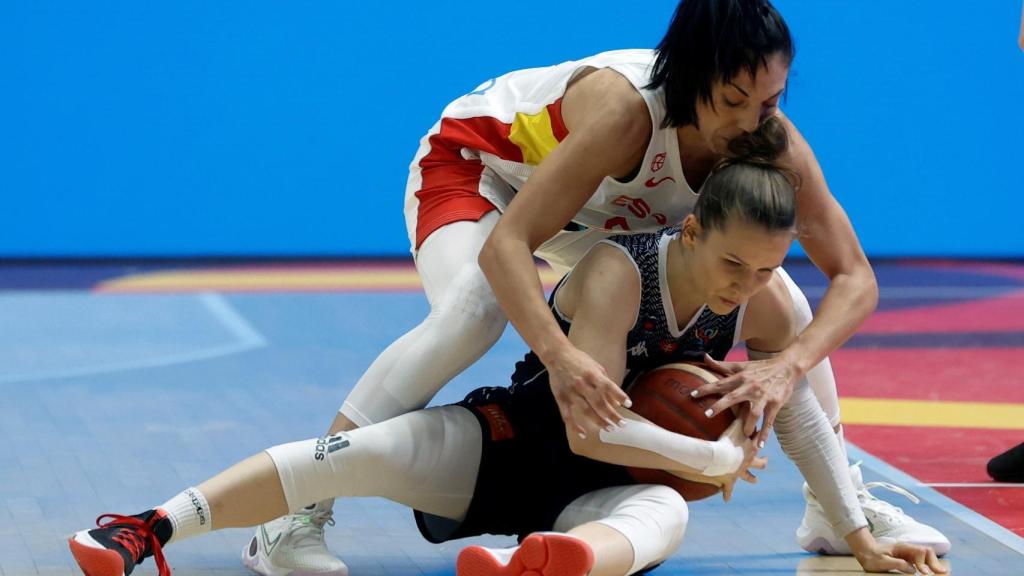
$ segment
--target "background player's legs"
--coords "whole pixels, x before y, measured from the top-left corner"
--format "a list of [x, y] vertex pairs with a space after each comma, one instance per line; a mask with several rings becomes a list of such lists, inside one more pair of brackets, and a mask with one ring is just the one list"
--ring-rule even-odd
[[480, 249], [499, 218], [498, 211], [492, 211], [478, 221], [465, 221], [449, 224], [432, 233], [422, 244], [417, 254], [416, 263], [431, 309], [426, 319], [391, 345], [377, 358], [351, 391], [330, 429], [331, 433], [377, 422], [425, 406], [441, 387], [472, 364], [491, 348], [503, 332], [507, 322], [477, 262]]
[[[677, 549], [682, 541], [688, 521], [688, 506], [679, 494], [670, 488], [658, 485], [632, 485], [604, 488], [581, 496], [568, 505], [558, 517], [553, 528], [583, 541], [592, 553], [593, 565], [589, 569], [589, 576], [624, 576], [661, 562]], [[531, 566], [530, 556], [536, 559], [561, 555], [560, 561], [566, 563], [559, 572], [576, 573], [582, 562], [571, 558], [576, 551], [563, 535], [552, 538], [551, 533], [537, 533], [523, 540], [523, 545], [507, 549], [490, 549], [477, 546], [467, 548], [459, 555], [459, 576], [475, 576], [496, 571], [492, 568], [496, 564], [521, 568], [543, 573], [539, 566]], [[546, 547], [549, 552], [545, 555], [536, 553], [536, 548]]]

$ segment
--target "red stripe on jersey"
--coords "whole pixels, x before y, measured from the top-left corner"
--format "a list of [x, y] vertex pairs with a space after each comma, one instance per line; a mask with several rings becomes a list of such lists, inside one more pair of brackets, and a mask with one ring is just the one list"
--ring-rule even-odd
[[553, 103], [547, 106], [548, 113], [550, 118], [553, 134], [558, 142], [562, 142], [568, 134], [568, 131], [563, 121], [561, 109], [562, 98], [560, 98]]
[[480, 177], [484, 168], [479, 159], [467, 159], [462, 156], [463, 148], [490, 153], [506, 159], [522, 162], [522, 153], [518, 146], [508, 140], [511, 125], [490, 117], [478, 117], [464, 119], [442, 118], [439, 132], [429, 137], [430, 150], [419, 162], [422, 179], [421, 188], [414, 193], [420, 202], [417, 217], [415, 245], [417, 249], [428, 236], [442, 226], [456, 221], [477, 220], [495, 208], [491, 203], [479, 194]]

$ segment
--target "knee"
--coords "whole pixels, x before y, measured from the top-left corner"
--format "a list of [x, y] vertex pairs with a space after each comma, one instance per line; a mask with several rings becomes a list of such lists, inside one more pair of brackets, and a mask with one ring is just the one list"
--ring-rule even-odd
[[612, 517], [603, 522], [623, 533], [632, 546], [634, 553], [634, 561], [629, 573], [633, 573], [661, 562], [670, 556], [682, 543], [688, 522], [688, 506], [680, 494], [673, 489], [660, 485], [649, 485], [634, 496], [627, 505], [619, 509]]
[[665, 486], [655, 486], [656, 490], [652, 490], [651, 498], [656, 504], [655, 509], [659, 511], [655, 518], [658, 529], [665, 535], [664, 548], [661, 555], [663, 559], [672, 554], [682, 543], [688, 523], [689, 512], [687, 503], [678, 492]]
[[489, 284], [476, 263], [468, 263], [462, 267], [457, 275], [452, 281], [447, 292], [431, 310], [431, 320], [435, 321], [445, 330], [457, 333], [462, 345], [473, 346], [485, 345], [489, 348], [503, 333], [507, 320]]

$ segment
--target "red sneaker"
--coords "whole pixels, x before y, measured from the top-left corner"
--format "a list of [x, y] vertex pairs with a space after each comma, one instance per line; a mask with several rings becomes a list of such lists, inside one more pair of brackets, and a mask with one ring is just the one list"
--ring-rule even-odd
[[[171, 571], [162, 554], [162, 545], [171, 538], [172, 527], [163, 510], [151, 510], [135, 516], [125, 516], [106, 514], [97, 518], [97, 529], [78, 531], [69, 540], [69, 547], [77, 563], [86, 576], [128, 576], [146, 557], [153, 556], [160, 576], [171, 576]], [[107, 523], [101, 522], [106, 518], [111, 518]]]
[[594, 565], [594, 556], [591, 547], [581, 539], [566, 534], [554, 533], [536, 533], [529, 535], [517, 548], [503, 549], [492, 549], [479, 546], [471, 546], [462, 550], [457, 558], [456, 576], [586, 576]]

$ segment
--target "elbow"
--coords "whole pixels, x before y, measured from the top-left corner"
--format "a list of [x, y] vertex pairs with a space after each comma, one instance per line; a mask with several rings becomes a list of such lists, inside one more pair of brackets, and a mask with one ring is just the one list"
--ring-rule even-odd
[[865, 261], [861, 275], [862, 279], [861, 283], [862, 287], [862, 298], [865, 306], [871, 313], [875, 310], [879, 301], [879, 288], [877, 279], [870, 264]]

